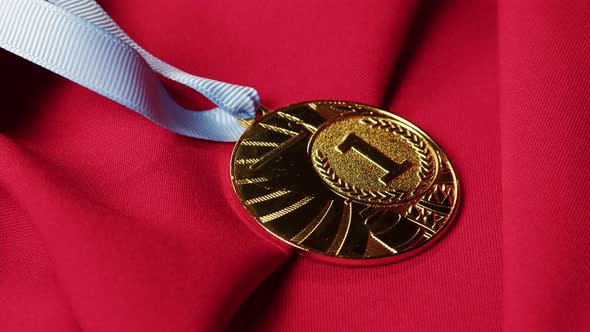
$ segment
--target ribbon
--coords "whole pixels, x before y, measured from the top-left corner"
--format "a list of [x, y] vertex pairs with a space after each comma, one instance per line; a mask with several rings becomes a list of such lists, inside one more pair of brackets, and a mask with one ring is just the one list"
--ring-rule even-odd
[[[122, 30], [94, 0], [51, 0], [47, 2], [40, 0], [1, 0], [0, 5], [0, 47], [22, 57], [111, 99], [133, 110], [163, 127], [180, 134], [192, 137], [217, 141], [236, 141], [244, 130], [238, 119], [254, 117], [259, 104], [259, 97], [254, 89], [190, 75], [158, 59], [143, 49], [128, 36]], [[206, 97], [219, 107], [204, 111], [192, 111], [179, 106], [165, 90], [156, 73], [188, 86]]]

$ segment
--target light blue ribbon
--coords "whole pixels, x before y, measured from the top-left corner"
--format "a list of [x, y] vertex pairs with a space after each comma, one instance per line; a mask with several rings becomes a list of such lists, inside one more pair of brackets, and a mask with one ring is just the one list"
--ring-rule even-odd
[[[259, 105], [259, 97], [254, 89], [190, 75], [158, 59], [140, 47], [124, 33], [94, 0], [50, 0], [51, 4], [41, 0], [0, 0], [0, 47], [18, 55], [130, 108], [165, 128], [183, 135], [217, 141], [236, 141], [244, 130], [237, 118], [253, 118]], [[206, 111], [191, 111], [180, 106], [166, 92], [154, 71], [168, 78], [190, 87], [207, 97], [219, 107]]]

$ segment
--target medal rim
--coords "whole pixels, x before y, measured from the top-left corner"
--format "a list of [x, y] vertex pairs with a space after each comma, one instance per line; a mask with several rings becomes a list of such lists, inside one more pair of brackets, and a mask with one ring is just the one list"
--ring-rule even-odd
[[[385, 110], [369, 105], [357, 102], [338, 100], [323, 100], [319, 99], [293, 103], [269, 111], [261, 117], [256, 119], [242, 134], [233, 147], [230, 162], [230, 177], [234, 194], [249, 217], [248, 223], [254, 223], [256, 227], [262, 228], [267, 233], [273, 235], [269, 238], [278, 245], [285, 244], [296, 250], [300, 256], [322, 262], [340, 266], [361, 267], [385, 265], [405, 260], [421, 253], [437, 243], [453, 226], [458, 213], [462, 205], [461, 193], [462, 187], [456, 169], [446, 153], [434, 139], [419, 127], [402, 117]], [[369, 109], [389, 118], [399, 121], [415, 130], [433, 146], [437, 161], [437, 172], [442, 162], [437, 152], [441, 152], [449, 163], [457, 189], [453, 209], [445, 226], [428, 241], [421, 245], [408, 251], [386, 257], [353, 258], [327, 255], [319, 251], [293, 243], [261, 224], [247, 206], [243, 204], [235, 184], [235, 166], [234, 161], [241, 142], [248, 132], [266, 117], [278, 111], [298, 106], [306, 105], [310, 103], [326, 103], [336, 105], [357, 105]], [[309, 152], [313, 138], [308, 141], [307, 151]], [[350, 199], [331, 189], [335, 194], [343, 198]], [[407, 204], [423, 196], [420, 196], [412, 200], [399, 204]], [[318, 128], [318, 132], [329, 123], [327, 122]], [[345, 113], [332, 120], [345, 116]], [[389, 205], [375, 205], [384, 207]]]

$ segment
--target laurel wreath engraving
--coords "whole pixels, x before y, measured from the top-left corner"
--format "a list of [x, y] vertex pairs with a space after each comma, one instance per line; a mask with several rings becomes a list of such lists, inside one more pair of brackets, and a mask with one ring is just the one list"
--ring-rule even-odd
[[380, 191], [362, 189], [346, 182], [337, 175], [331, 166], [327, 158], [321, 151], [317, 150], [312, 157], [313, 162], [320, 175], [330, 185], [334, 187], [340, 192], [348, 196], [364, 201], [380, 204], [391, 204], [402, 203], [424, 192], [430, 185], [435, 175], [436, 171], [435, 159], [430, 150], [423, 140], [409, 130], [393, 122], [382, 119], [364, 119], [359, 122], [376, 129], [396, 133], [406, 140], [413, 148], [419, 156], [420, 160], [420, 169], [419, 174], [421, 181], [417, 187], [409, 191], [396, 190]]

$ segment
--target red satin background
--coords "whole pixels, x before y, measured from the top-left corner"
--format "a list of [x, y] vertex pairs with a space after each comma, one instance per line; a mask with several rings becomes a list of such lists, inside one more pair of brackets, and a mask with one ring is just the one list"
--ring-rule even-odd
[[[248, 217], [234, 197], [228, 173], [232, 144], [201, 141], [170, 133], [120, 105], [5, 52], [1, 52], [0, 169], [0, 331], [244, 331], [382, 331], [590, 331], [589, 229], [587, 222], [590, 104], [590, 3], [585, 1], [530, 0], [520, 1], [315, 0], [299, 1], [176, 0], [172, 1], [99, 1], [135, 41], [166, 61], [194, 74], [258, 88], [264, 105], [271, 108], [311, 99], [346, 99], [381, 106], [419, 125], [445, 149], [462, 182], [463, 202], [454, 226], [439, 243], [420, 255], [395, 264], [366, 268], [348, 268], [316, 262], [275, 244], [248, 227]], [[185, 89], [169, 84], [170, 90], [184, 106], [202, 107], [204, 102]]]

